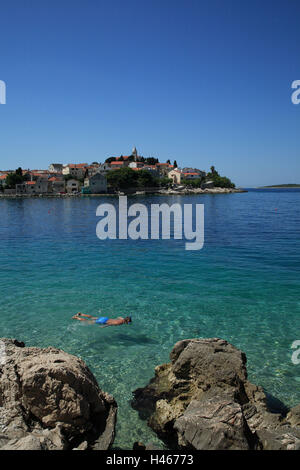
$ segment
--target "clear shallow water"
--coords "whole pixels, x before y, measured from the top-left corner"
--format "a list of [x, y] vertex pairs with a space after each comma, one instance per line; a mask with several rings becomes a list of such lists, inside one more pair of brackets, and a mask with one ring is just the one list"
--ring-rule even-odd
[[[201, 251], [186, 251], [182, 240], [100, 241], [96, 236], [96, 207], [102, 202], [118, 202], [118, 198], [0, 200], [0, 337], [15, 337], [32, 346], [44, 347], [52, 345], [83, 358], [96, 376], [101, 388], [115, 396], [119, 406], [116, 446], [129, 449], [136, 440], [159, 443], [158, 439], [130, 406], [133, 390], [146, 384], [153, 375], [155, 366], [168, 361], [171, 348], [180, 339], [198, 337], [222, 337], [247, 353], [249, 379], [291, 407], [300, 401], [300, 365], [294, 365], [291, 360], [293, 340], [300, 339], [300, 191], [272, 189], [239, 194], [163, 197], [134, 197], [127, 201], [146, 203], [205, 203], [205, 245]], [[133, 315], [133, 325], [100, 329], [71, 320], [71, 316], [78, 311], [91, 314], [104, 314], [110, 317]]]

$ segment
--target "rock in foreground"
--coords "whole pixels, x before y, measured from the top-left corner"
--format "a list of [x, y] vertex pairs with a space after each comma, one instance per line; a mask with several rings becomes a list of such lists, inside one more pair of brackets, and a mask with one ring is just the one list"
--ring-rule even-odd
[[44, 349], [29, 347], [25, 347], [24, 343], [9, 339], [2, 339], [2, 347], [5, 351], [5, 359], [0, 362], [0, 446], [1, 450], [64, 450], [76, 448], [104, 450], [109, 448], [113, 441], [115, 426], [117, 407], [113, 397], [103, 392], [99, 387], [92, 373], [81, 359], [51, 347]]
[[146, 387], [135, 390], [132, 406], [139, 411], [141, 418], [148, 418], [148, 424], [166, 443], [171, 448], [197, 450], [219, 450], [224, 449], [237, 450], [260, 449], [273, 449], [300, 450], [300, 440], [299, 413], [298, 406], [291, 410], [286, 417], [279, 413], [271, 413], [268, 408], [266, 396], [262, 388], [252, 384], [247, 380], [246, 355], [221, 338], [184, 340], [176, 343], [170, 355], [171, 362], [155, 368], [155, 376]]

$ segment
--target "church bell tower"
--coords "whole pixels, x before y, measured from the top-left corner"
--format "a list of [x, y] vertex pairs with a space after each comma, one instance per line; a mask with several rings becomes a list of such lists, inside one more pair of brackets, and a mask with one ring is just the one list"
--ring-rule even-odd
[[136, 147], [134, 147], [132, 151], [132, 155], [134, 156], [134, 161], [138, 161], [138, 155]]

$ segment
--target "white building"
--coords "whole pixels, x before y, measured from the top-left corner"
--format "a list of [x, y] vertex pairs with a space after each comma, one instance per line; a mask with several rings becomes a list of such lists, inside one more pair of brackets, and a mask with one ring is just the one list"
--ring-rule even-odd
[[62, 173], [63, 168], [63, 164], [55, 163], [53, 163], [49, 165], [48, 169], [50, 173]]
[[81, 179], [84, 178], [86, 171], [89, 165], [86, 163], [82, 163], [84, 164], [69, 164], [64, 166], [62, 170], [62, 174], [65, 175], [71, 175], [72, 177]]
[[136, 161], [132, 161], [134, 162], [130, 162], [128, 166], [131, 168], [141, 168], [145, 166], [146, 165], [142, 162]]

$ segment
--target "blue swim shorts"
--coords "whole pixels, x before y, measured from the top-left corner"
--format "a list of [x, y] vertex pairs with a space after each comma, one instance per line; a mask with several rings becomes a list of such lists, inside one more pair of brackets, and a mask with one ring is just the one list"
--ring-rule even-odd
[[96, 321], [95, 319], [95, 323], [98, 324], [105, 324], [107, 322], [108, 318], [109, 317], [99, 317]]

